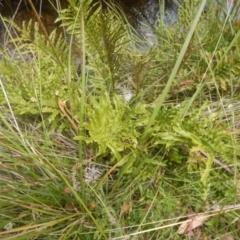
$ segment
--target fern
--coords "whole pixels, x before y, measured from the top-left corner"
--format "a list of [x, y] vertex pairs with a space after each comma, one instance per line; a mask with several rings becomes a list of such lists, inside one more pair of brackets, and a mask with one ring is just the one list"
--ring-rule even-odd
[[[224, 129], [218, 127], [214, 121], [216, 118], [216, 113], [209, 114], [207, 118], [202, 116], [207, 104], [205, 104], [198, 110], [191, 109], [186, 117], [182, 118], [181, 113], [181, 108], [166, 107], [161, 109], [154, 124], [142, 142], [141, 138], [143, 130], [146, 125], [152, 109], [146, 105], [139, 104], [134, 107], [127, 105], [117, 95], [110, 99], [109, 95], [106, 93], [99, 97], [98, 101], [92, 99], [87, 111], [88, 121], [81, 126], [88, 132], [88, 136], [77, 136], [74, 140], [84, 140], [86, 143], [96, 147], [96, 157], [107, 156], [113, 161], [113, 165], [119, 162], [125, 173], [136, 173], [139, 177], [139, 166], [147, 167], [149, 175], [156, 169], [152, 167], [157, 163], [154, 161], [156, 152], [161, 156], [160, 165], [173, 165], [176, 163], [187, 161], [188, 154], [195, 152], [202, 151], [209, 154], [209, 158], [206, 162], [205, 169], [202, 176], [203, 181], [205, 182], [208, 177], [208, 172], [212, 162], [212, 156], [225, 156], [231, 152], [230, 145], [231, 139]], [[140, 159], [144, 156], [146, 162], [142, 165]], [[175, 152], [176, 160], [173, 156], [173, 149]], [[186, 151], [181, 151], [184, 147]], [[123, 161], [125, 155], [125, 161]], [[144, 176], [147, 176], [145, 172]]]
[[[20, 34], [18, 38], [11, 39], [15, 46], [14, 50], [16, 53], [20, 52], [28, 56], [28, 60], [12, 58], [12, 55], [6, 56], [5, 54], [5, 61], [1, 61], [0, 64], [1, 73], [5, 76], [7, 83], [5, 87], [10, 101], [16, 115], [25, 115], [38, 116], [40, 112], [49, 115], [48, 122], [49, 126], [55, 126], [57, 128], [63, 116], [59, 108], [57, 100], [57, 96], [64, 100], [73, 98], [78, 99], [79, 94], [76, 87], [74, 91], [65, 84], [66, 80], [55, 56], [50, 45], [46, 40], [44, 36], [39, 33], [38, 25], [31, 21], [27, 24], [24, 22], [22, 28], [18, 27], [18, 30]], [[58, 36], [55, 30], [49, 36], [50, 41], [55, 44], [55, 50], [62, 54], [59, 57], [66, 69], [67, 68], [66, 64], [68, 60], [68, 49], [65, 41], [60, 34]], [[64, 127], [61, 126], [62, 130], [66, 127], [69, 129], [70, 125], [65, 121]], [[0, 95], [0, 100], [2, 104], [5, 102], [3, 95]], [[72, 76], [75, 75], [76, 68], [72, 68]], [[73, 114], [77, 109], [72, 108]]]
[[112, 100], [114, 102], [112, 103], [109, 96], [106, 92], [104, 95], [100, 97], [98, 101], [91, 99], [93, 101], [88, 109], [88, 115], [89, 121], [82, 126], [88, 131], [89, 137], [76, 137], [75, 140], [83, 140], [87, 143], [91, 143], [93, 142], [97, 143], [98, 147], [97, 155], [101, 155], [110, 150], [115, 157], [120, 161], [120, 153], [127, 149], [136, 148], [137, 142], [137, 138], [140, 134], [135, 131], [133, 124], [135, 122], [131, 120], [132, 116], [130, 109], [119, 97], [115, 95]]
[[[201, 53], [202, 58], [199, 59], [198, 68], [194, 69], [197, 76], [202, 75], [205, 73], [208, 80], [208, 86], [212, 88], [212, 87], [216, 86], [221, 89], [225, 91], [229, 89], [232, 85], [238, 83], [238, 77], [240, 73], [240, 69], [239, 51], [239, 47], [236, 45], [230, 53], [226, 54], [226, 48], [221, 48], [221, 50], [215, 51], [214, 54], [203, 50]], [[207, 71], [206, 73], [206, 69], [210, 69]], [[195, 79], [195, 77], [192, 78]]]

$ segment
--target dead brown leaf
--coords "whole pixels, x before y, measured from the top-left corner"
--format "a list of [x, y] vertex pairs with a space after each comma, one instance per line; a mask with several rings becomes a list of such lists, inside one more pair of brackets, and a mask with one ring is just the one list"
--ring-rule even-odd
[[205, 221], [206, 221], [212, 216], [222, 213], [240, 209], [240, 204], [236, 204], [232, 205], [227, 205], [223, 207], [219, 206], [215, 206], [212, 211], [211, 211], [204, 213], [194, 214], [190, 214], [193, 212], [189, 212], [188, 218], [187, 220], [182, 222], [177, 231], [178, 234], [182, 234], [186, 233], [190, 238], [193, 234], [193, 232], [192, 230], [203, 225]]
[[60, 98], [60, 97], [57, 98], [58, 102], [58, 105], [61, 111], [64, 115], [69, 121], [73, 127], [76, 132], [78, 132], [78, 127], [73, 120], [68, 114], [66, 110], [65, 109], [65, 105], [61, 99]]
[[97, 203], [95, 201], [91, 201], [93, 202], [90, 202], [90, 207], [89, 205], [90, 210], [94, 210], [97, 206]]
[[223, 237], [221, 240], [234, 240], [234, 237], [230, 234], [228, 234], [224, 236]]
[[65, 210], [70, 211], [74, 211], [75, 209], [75, 207], [73, 203], [66, 203], [65, 208], [64, 206]]
[[68, 186], [64, 186], [63, 191], [65, 194], [71, 194], [71, 190]]
[[198, 214], [190, 216], [188, 220], [184, 221], [179, 227], [177, 231], [178, 234], [182, 234], [187, 233], [190, 238], [193, 234], [192, 230], [203, 225], [205, 221], [209, 219], [210, 218], [209, 214], [201, 213], [202, 214]]
[[237, 229], [240, 230], [240, 223], [237, 223]]
[[121, 214], [124, 214], [129, 213], [130, 209], [129, 203], [128, 205], [126, 202], [123, 202], [121, 206]]

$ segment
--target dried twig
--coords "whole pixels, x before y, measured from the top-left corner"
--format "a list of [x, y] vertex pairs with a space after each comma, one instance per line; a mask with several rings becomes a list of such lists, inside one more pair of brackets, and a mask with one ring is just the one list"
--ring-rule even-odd
[[[231, 174], [234, 174], [234, 170], [225, 164], [218, 160], [214, 158], [214, 160], [213, 160], [215, 164], [221, 167]], [[208, 157], [208, 154], [203, 151], [200, 151], [200, 152], [203, 156]]]

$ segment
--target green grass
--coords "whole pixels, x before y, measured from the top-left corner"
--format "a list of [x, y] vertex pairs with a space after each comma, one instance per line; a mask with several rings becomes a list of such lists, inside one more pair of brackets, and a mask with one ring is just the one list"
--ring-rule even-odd
[[[120, 9], [111, 5], [104, 11], [98, 6], [88, 19], [90, 1], [82, 1], [78, 4], [71, 0], [68, 8], [59, 12], [59, 17], [65, 32], [60, 36], [56, 31], [47, 36], [38, 32], [43, 26], [33, 22], [13, 26], [21, 33], [17, 39], [9, 36], [18, 58], [1, 49], [0, 74], [0, 225], [0, 238], [5, 239], [187, 239], [224, 239], [228, 235], [235, 239], [239, 238], [239, 108], [239, 29], [233, 12], [228, 12], [223, 16], [207, 1], [185, 1], [179, 10], [179, 22], [167, 27], [161, 20], [154, 30], [158, 41], [153, 45], [142, 39], [128, 23]], [[209, 219], [197, 228], [182, 234], [178, 233], [179, 225], [188, 220], [191, 213], [209, 215]], [[123, 100], [130, 92], [132, 96], [130, 101]], [[4, 20], [6, 28], [8, 21]]]

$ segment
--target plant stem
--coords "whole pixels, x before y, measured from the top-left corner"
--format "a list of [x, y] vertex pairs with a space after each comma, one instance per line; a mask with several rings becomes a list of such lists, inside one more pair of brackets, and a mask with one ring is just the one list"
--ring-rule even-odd
[[[84, 121], [85, 115], [85, 110], [86, 92], [86, 88], [85, 69], [86, 62], [85, 57], [86, 59], [85, 39], [84, 17], [83, 6], [84, 0], [82, 0], [80, 6], [78, 13], [80, 13], [81, 29], [81, 34], [82, 54], [82, 58], [81, 85], [81, 95], [80, 116], [79, 115], [80, 123], [81, 125]], [[84, 172], [82, 166], [79, 171], [80, 176], [81, 188], [81, 196], [85, 203], [86, 198], [85, 189], [85, 185]], [[79, 142], [79, 162], [83, 164], [84, 158], [83, 142], [81, 139]], [[79, 133], [80, 137], [84, 135], [84, 129], [80, 127]]]

